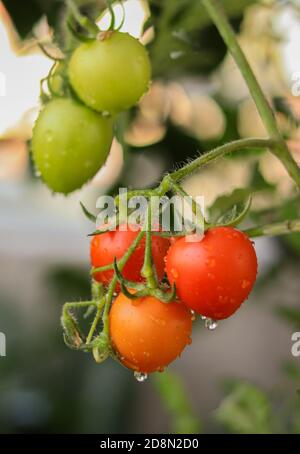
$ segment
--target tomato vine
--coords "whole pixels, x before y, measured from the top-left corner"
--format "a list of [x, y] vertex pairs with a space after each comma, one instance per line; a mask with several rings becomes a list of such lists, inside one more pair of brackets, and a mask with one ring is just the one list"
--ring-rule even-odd
[[[125, 205], [131, 197], [144, 197], [147, 201], [146, 216], [132, 242], [120, 256], [115, 255], [105, 264], [92, 263], [92, 300], [81, 302], [69, 302], [64, 305], [62, 313], [62, 323], [66, 344], [72, 348], [93, 353], [96, 362], [101, 362], [110, 356], [139, 373], [152, 372], [165, 366], [178, 355], [189, 342], [189, 323], [193, 317], [190, 308], [210, 320], [209, 327], [215, 326], [214, 320], [225, 318], [233, 313], [247, 297], [255, 282], [257, 268], [254, 248], [248, 238], [266, 235], [281, 235], [300, 230], [300, 220], [296, 219], [248, 228], [242, 232], [234, 229], [247, 215], [251, 204], [251, 197], [241, 210], [224, 217], [217, 223], [205, 218], [194, 199], [190, 203], [193, 213], [199, 215], [195, 222], [204, 225], [204, 241], [199, 243], [192, 256], [181, 240], [176, 242], [176, 232], [153, 229], [153, 219], [157, 214], [152, 203], [153, 196], [161, 198], [172, 192], [182, 198], [188, 196], [181, 184], [182, 180], [204, 166], [230, 153], [253, 148], [267, 149], [279, 159], [296, 185], [300, 190], [300, 170], [279, 130], [273, 111], [260, 86], [239, 44], [235, 34], [218, 0], [202, 0], [203, 4], [222, 37], [246, 82], [270, 138], [248, 138], [227, 143], [203, 154], [188, 164], [165, 176], [156, 188], [145, 190], [135, 189], [127, 192]], [[111, 16], [111, 23], [108, 31], [100, 31], [95, 23], [82, 14], [71, 0], [67, 0], [70, 13], [68, 25], [72, 33], [81, 43], [51, 70], [47, 80], [51, 97], [34, 128], [33, 151], [36, 165], [43, 173], [42, 177], [52, 189], [67, 193], [85, 183], [101, 166], [103, 159], [84, 177], [57, 188], [54, 179], [71, 179], [72, 167], [70, 174], [62, 176], [56, 172], [57, 161], [51, 155], [56, 152], [50, 147], [48, 162], [44, 161], [44, 146], [37, 137], [40, 127], [42, 137], [48, 132], [41, 126], [41, 118], [53, 103], [52, 97], [72, 98], [78, 109], [87, 109], [97, 121], [106, 123], [113, 120], [115, 114], [136, 104], [148, 87], [150, 78], [150, 60], [144, 48], [138, 41], [116, 29], [112, 1], [107, 2]], [[174, 241], [166, 255], [168, 282], [162, 280], [157, 271], [153, 254], [153, 239], [156, 235]], [[215, 274], [222, 283], [217, 291], [212, 291], [213, 284], [208, 283], [209, 274], [202, 262], [205, 247], [217, 248], [208, 261], [214, 260]], [[125, 276], [126, 267], [139, 247], [143, 250], [143, 260], [138, 269], [139, 279], [131, 280]], [[117, 62], [122, 53], [122, 63], [128, 59], [136, 64], [128, 64], [123, 75], [124, 84], [113, 84], [113, 69], [119, 67]], [[85, 310], [85, 317], [93, 316], [89, 332], [84, 334], [75, 316], [77, 310]], [[154, 327], [147, 329], [145, 304], [153, 320], [160, 320], [164, 327], [157, 331]], [[60, 75], [57, 65], [62, 65], [62, 77], [59, 89], [54, 89], [53, 78]], [[189, 291], [175, 274], [180, 274], [193, 282]], [[109, 229], [102, 231], [98, 225], [92, 237], [110, 235]], [[53, 169], [53, 181], [45, 171], [47, 162]], [[102, 159], [107, 156], [109, 145], [99, 143], [103, 150]], [[183, 330], [173, 328], [180, 325], [177, 311], [182, 312]], [[120, 213], [123, 201], [116, 195], [115, 204]], [[166, 355], [164, 337], [170, 344], [175, 335], [174, 342]], [[68, 136], [66, 142], [58, 145], [65, 151], [69, 149]], [[224, 268], [231, 268], [232, 272], [230, 279], [224, 275]], [[97, 219], [83, 207], [85, 214], [92, 220]], [[109, 282], [100, 278], [108, 271], [110, 277]], [[107, 73], [109, 74], [106, 93], [101, 83], [106, 83]], [[97, 248], [101, 243], [92, 239], [92, 247]], [[194, 271], [187, 265], [193, 256]], [[57, 132], [59, 125], [53, 125], [53, 137]], [[135, 345], [140, 341], [144, 344], [142, 350]], [[169, 307], [168, 311], [162, 308], [161, 304]], [[114, 58], [113, 64], [105, 57]], [[149, 345], [151, 334], [153, 350]], [[156, 341], [152, 340], [155, 331]]]

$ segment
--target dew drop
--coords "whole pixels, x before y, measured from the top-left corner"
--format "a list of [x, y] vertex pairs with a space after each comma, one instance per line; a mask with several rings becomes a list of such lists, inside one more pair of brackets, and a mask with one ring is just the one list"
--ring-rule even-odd
[[171, 269], [171, 273], [174, 278], [174, 279], [178, 278], [178, 274], [179, 275], [177, 270], [173, 268]]
[[45, 138], [46, 142], [51, 143], [53, 140], [53, 132], [52, 134], [51, 130], [47, 130], [45, 133]]
[[109, 117], [111, 115], [109, 111], [103, 111], [102, 114], [102, 116], [107, 117]]
[[249, 281], [244, 279], [242, 282], [241, 286], [243, 289], [247, 288], [250, 284], [250, 282]]
[[217, 327], [218, 326], [218, 322], [210, 318], [207, 318], [205, 321], [205, 327], [209, 330], [215, 330]]
[[201, 315], [201, 319], [204, 320], [208, 319], [207, 318], [206, 316]]
[[135, 371], [134, 373], [134, 377], [137, 381], [141, 383], [145, 381], [148, 377], [146, 373], [142, 373], [142, 372]]

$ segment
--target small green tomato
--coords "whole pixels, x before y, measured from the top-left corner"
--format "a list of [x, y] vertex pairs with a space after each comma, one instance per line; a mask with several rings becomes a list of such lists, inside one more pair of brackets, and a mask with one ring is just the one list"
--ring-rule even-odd
[[68, 72], [70, 82], [80, 99], [88, 106], [98, 111], [111, 113], [115, 113], [126, 110], [137, 103], [141, 97], [148, 89], [151, 76], [151, 67], [148, 54], [145, 48], [139, 41], [128, 34], [115, 31], [103, 33], [104, 38], [81, 44], [73, 53], [70, 60]]
[[42, 110], [33, 129], [32, 146], [33, 159], [37, 170], [40, 174], [42, 179], [52, 191], [67, 194], [82, 187], [85, 183], [93, 177], [105, 162], [111, 146], [113, 135], [113, 123], [111, 118], [105, 118], [87, 107], [69, 98], [58, 98], [49, 102]]

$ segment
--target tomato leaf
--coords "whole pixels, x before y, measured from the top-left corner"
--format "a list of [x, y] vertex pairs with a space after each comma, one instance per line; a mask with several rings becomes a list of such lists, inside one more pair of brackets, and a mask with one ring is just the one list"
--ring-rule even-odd
[[81, 206], [83, 212], [87, 218], [88, 219], [93, 222], [96, 223], [97, 217], [87, 210], [85, 206], [84, 206], [82, 202], [80, 202], [80, 206]]
[[231, 194], [223, 195], [217, 198], [209, 210], [210, 216], [210, 222], [211, 224], [227, 226], [234, 226], [240, 224], [247, 215], [250, 209], [252, 200], [251, 194], [249, 189], [235, 189]]

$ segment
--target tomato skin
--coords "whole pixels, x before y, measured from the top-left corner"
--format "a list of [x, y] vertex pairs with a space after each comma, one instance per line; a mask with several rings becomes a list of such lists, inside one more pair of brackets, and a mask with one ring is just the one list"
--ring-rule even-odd
[[113, 303], [110, 312], [110, 333], [113, 347], [117, 353], [122, 363], [127, 367], [139, 372], [149, 373], [161, 370], [180, 355], [186, 345], [191, 343], [192, 320], [191, 313], [182, 303], [178, 302], [164, 303], [153, 297], [146, 297], [135, 300], [131, 300], [121, 293]]
[[[115, 257], [118, 259], [122, 258], [124, 254], [131, 245], [139, 232], [131, 230], [129, 226], [126, 231], [122, 231], [118, 227], [116, 231], [107, 232], [93, 237], [91, 241], [90, 247], [91, 263], [93, 267], [101, 267], [113, 263]], [[140, 273], [144, 262], [145, 244], [145, 238], [143, 238], [127, 262], [122, 272], [123, 275], [126, 279], [138, 282], [144, 281]], [[152, 236], [152, 254], [154, 263], [157, 271], [157, 275], [159, 280], [163, 279], [165, 265], [164, 258], [168, 250], [170, 244], [168, 239], [157, 236]], [[105, 284], [109, 284], [114, 274], [112, 269], [107, 271], [99, 272], [94, 274], [94, 279]]]
[[41, 174], [42, 180], [55, 192], [67, 194], [79, 188], [94, 176], [106, 160], [111, 146], [113, 135], [113, 124], [111, 119], [105, 118], [83, 105], [71, 99], [63, 98], [58, 98], [49, 102], [40, 113], [33, 130], [32, 145], [32, 154], [36, 168]]
[[255, 282], [257, 273], [257, 260], [255, 250], [250, 240], [244, 233], [230, 227], [216, 227], [207, 231], [203, 239], [199, 242], [186, 242], [184, 237], [170, 247], [167, 257], [166, 264], [167, 275], [171, 284], [175, 283], [179, 299], [185, 304], [199, 314], [216, 320], [225, 319], [235, 312], [249, 295]]
[[148, 90], [151, 76], [151, 67], [148, 54], [145, 48], [139, 41], [128, 34], [115, 31], [104, 40], [96, 40], [82, 44], [75, 50], [70, 59], [68, 71], [70, 82], [79, 97], [85, 104], [98, 111], [102, 112], [115, 113], [125, 110], [136, 104], [144, 93]]

